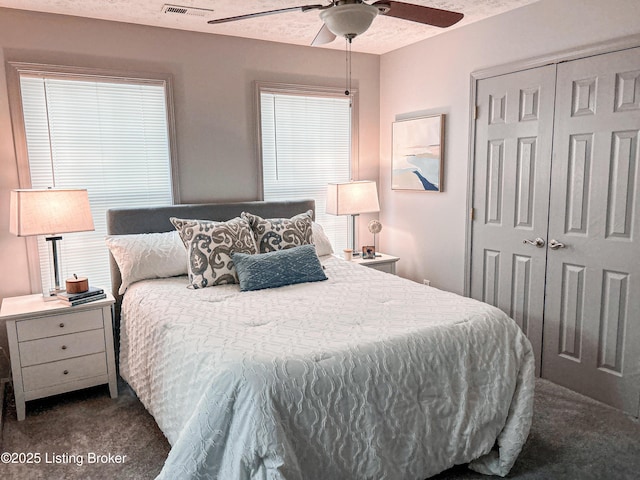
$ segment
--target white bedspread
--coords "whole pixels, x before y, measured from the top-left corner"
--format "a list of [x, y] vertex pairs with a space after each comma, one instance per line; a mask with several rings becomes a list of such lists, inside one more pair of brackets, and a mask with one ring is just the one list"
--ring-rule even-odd
[[534, 387], [534, 362], [530, 343], [511, 319], [491, 306], [331, 257], [324, 261], [328, 281], [241, 293], [237, 284], [190, 291], [185, 277], [139, 282], [130, 287], [123, 302], [120, 370], [173, 446], [158, 479], [173, 479], [376, 480], [422, 480], [456, 464], [473, 462], [471, 467], [481, 472], [506, 476], [526, 440], [531, 422]]

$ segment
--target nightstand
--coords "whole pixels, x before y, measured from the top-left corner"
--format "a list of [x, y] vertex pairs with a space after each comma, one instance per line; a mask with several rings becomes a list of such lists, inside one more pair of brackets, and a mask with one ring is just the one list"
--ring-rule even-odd
[[72, 307], [60, 301], [44, 301], [41, 294], [4, 298], [0, 311], [0, 320], [6, 321], [7, 334], [10, 351], [13, 385], [18, 420], [25, 420], [25, 402], [31, 400], [98, 385], [108, 383], [111, 397], [117, 398], [117, 388], [112, 323], [112, 306], [115, 300], [112, 295], [107, 294], [107, 298]]
[[383, 254], [379, 254], [373, 259], [364, 259], [360, 257], [353, 258], [352, 262], [371, 268], [388, 273], [396, 275], [396, 264], [400, 258], [394, 256]]

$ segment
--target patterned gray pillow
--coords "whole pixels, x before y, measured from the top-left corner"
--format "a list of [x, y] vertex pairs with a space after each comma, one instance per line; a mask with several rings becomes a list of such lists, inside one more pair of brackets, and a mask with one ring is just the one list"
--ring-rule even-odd
[[219, 222], [202, 220], [180, 219], [174, 217], [170, 218], [187, 250], [190, 287], [196, 289], [225, 284], [238, 283], [237, 273], [231, 255], [235, 252], [251, 254], [256, 254], [257, 250], [252, 230], [247, 222], [239, 217], [233, 219], [226, 222]]
[[261, 217], [244, 211], [240, 216], [250, 224], [253, 231], [256, 243], [259, 253], [263, 253], [280, 250], [313, 243], [312, 217], [313, 211], [309, 210], [289, 219], [285, 218], [278, 218], [264, 219]]

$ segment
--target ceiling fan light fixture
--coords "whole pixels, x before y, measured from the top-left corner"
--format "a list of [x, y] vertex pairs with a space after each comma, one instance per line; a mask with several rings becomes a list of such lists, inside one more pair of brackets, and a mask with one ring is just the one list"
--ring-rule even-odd
[[349, 4], [337, 5], [320, 12], [320, 17], [330, 31], [336, 35], [350, 39], [365, 32], [369, 27], [379, 12], [378, 8], [374, 6], [362, 3], [363, 4]]

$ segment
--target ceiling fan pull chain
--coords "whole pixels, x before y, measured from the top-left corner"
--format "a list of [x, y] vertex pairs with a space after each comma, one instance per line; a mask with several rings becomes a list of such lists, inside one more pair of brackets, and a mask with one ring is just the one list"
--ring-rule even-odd
[[348, 96], [350, 95], [349, 86], [349, 57], [348, 40], [345, 36], [345, 95]]
[[348, 38], [349, 61], [349, 76], [348, 74], [349, 82], [349, 95], [351, 98], [352, 94], [352, 37]]
[[346, 67], [346, 86], [345, 95], [349, 97], [350, 102], [349, 106], [352, 107], [351, 101], [352, 79], [352, 38], [346, 37], [345, 36]]

